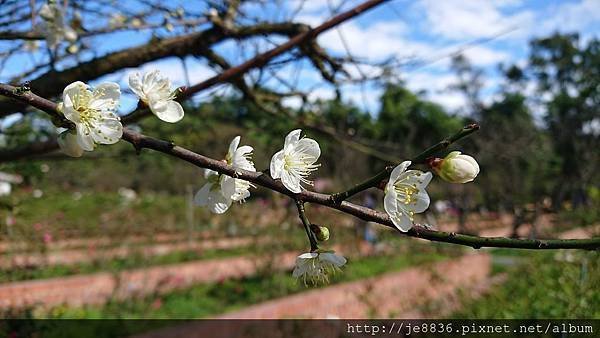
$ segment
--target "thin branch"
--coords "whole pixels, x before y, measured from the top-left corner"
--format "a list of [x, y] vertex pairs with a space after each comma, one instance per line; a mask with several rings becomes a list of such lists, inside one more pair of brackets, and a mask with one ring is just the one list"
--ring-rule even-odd
[[[145, 148], [164, 153], [185, 161], [202, 168], [210, 169], [222, 174], [244, 180], [288, 196], [298, 201], [319, 204], [354, 216], [364, 220], [378, 223], [396, 229], [391, 220], [385, 213], [344, 201], [339, 203], [334, 200], [333, 195], [318, 193], [305, 190], [297, 194], [290, 191], [279, 181], [274, 180], [264, 172], [253, 172], [235, 168], [222, 161], [210, 158], [176, 145], [170, 142], [143, 135], [125, 127], [122, 138], [133, 145], [138, 153]], [[519, 239], [500, 237], [483, 237], [459, 234], [433, 230], [417, 225], [407, 232], [399, 232], [407, 236], [438, 242], [450, 243], [468, 246], [478, 249], [482, 247], [499, 247], [529, 249], [583, 249], [596, 250], [600, 249], [600, 237], [585, 239], [555, 239], [541, 240]], [[414, 161], [422, 161], [436, 152], [446, 148], [453, 142], [462, 138], [477, 130], [478, 126], [472, 125], [465, 128], [460, 132], [430, 148], [416, 157]], [[14, 98], [44, 111], [53, 116], [59, 113], [55, 103], [30, 93], [27, 99], [19, 97]], [[14, 91], [16, 87], [2, 85], [5, 90]]]
[[189, 88], [189, 94], [188, 91], [183, 95], [190, 95], [201, 90], [209, 88], [218, 83], [227, 82], [231, 79], [245, 73], [249, 70], [255, 68], [260, 67], [268, 63], [272, 59], [297, 46], [307, 41], [315, 38], [322, 33], [376, 6], [390, 0], [369, 0], [354, 8], [330, 19], [315, 28], [299, 34], [295, 36], [286, 42], [239, 65], [231, 68], [222, 73], [217, 75]]
[[306, 215], [304, 206], [304, 202], [298, 199], [294, 199], [298, 210], [299, 217], [304, 227], [311, 246], [311, 252], [314, 252], [318, 250], [318, 245], [317, 240], [315, 235], [311, 229], [311, 224]]
[[[451, 144], [459, 140], [468, 136], [479, 129], [479, 125], [475, 124], [469, 124], [455, 134], [444, 140], [443, 140], [427, 149], [412, 159], [411, 158], [412, 165], [417, 164], [422, 164], [428, 157], [432, 156], [440, 151], [447, 149]], [[346, 191], [334, 194], [332, 196], [334, 202], [339, 203], [349, 198], [354, 195], [370, 188], [378, 186], [379, 184], [389, 176], [394, 167], [395, 166], [387, 166], [384, 170], [372, 177]]]

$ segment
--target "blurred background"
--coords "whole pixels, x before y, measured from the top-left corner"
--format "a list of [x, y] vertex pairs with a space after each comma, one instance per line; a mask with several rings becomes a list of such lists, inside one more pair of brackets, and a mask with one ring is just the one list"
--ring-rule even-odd
[[[327, 285], [311, 289], [290, 275], [296, 256], [309, 248], [293, 202], [265, 189], [251, 189], [252, 197], [219, 216], [193, 205], [193, 195], [205, 183], [202, 169], [146, 149], [139, 154], [127, 142], [102, 147], [77, 159], [69, 158], [56, 151], [56, 129], [46, 115], [2, 98], [0, 102], [0, 310], [4, 318], [600, 318], [600, 271], [598, 251], [474, 249], [408, 238], [391, 229], [315, 205], [306, 205], [312, 222], [328, 226], [332, 234], [325, 246], [347, 257], [350, 262]], [[233, 136], [242, 135], [242, 144], [253, 146], [256, 168], [263, 171], [289, 131], [300, 127], [323, 148], [313, 190], [328, 193], [340, 191], [375, 174], [386, 165], [408, 159], [472, 122], [479, 123], [481, 131], [451, 147], [476, 158], [482, 169], [475, 182], [456, 186], [434, 178], [428, 189], [433, 203], [415, 222], [432, 228], [469, 234], [530, 238], [589, 238], [600, 234], [600, 81], [600, 3], [596, 1], [421, 1], [389, 1], [236, 79], [201, 92], [184, 103], [186, 117], [174, 126], [149, 116], [128, 126], [210, 157], [222, 159]], [[45, 1], [0, 0], [0, 82], [20, 85], [26, 82], [33, 92], [58, 101], [64, 87], [77, 79], [95, 84], [105, 81], [120, 82], [123, 93], [120, 113], [125, 116], [138, 105], [135, 96], [127, 90], [127, 76], [134, 71], [158, 69], [177, 85], [193, 85], [270, 49], [297, 34], [361, 3], [357, 1], [165, 1], [141, 0], [60, 1], [65, 24], [77, 33], [77, 38], [53, 44], [46, 40], [49, 27], [38, 14]], [[355, 203], [383, 211], [383, 192], [373, 189], [352, 198]]]

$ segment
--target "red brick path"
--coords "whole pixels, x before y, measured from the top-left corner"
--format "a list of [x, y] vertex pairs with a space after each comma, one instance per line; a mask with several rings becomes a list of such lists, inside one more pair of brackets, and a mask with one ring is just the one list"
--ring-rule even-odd
[[[359, 281], [335, 285], [322, 289], [309, 291], [256, 305], [219, 317], [220, 318], [347, 318], [351, 319], [370, 318], [420, 318], [424, 317], [418, 309], [422, 304], [432, 301], [443, 301], [447, 298], [456, 305], [457, 288], [476, 289], [480, 295], [483, 285], [489, 286], [492, 279], [488, 278], [490, 266], [490, 256], [481, 253], [467, 256], [451, 261], [446, 261], [431, 265], [409, 269]], [[272, 321], [260, 322], [208, 322], [196, 321], [136, 335], [135, 338], [156, 338], [160, 337], [181, 338], [209, 337], [222, 338], [235, 336], [280, 338], [288, 336], [317, 337], [347, 337], [346, 326], [337, 322], [322, 321], [322, 327], [309, 326], [308, 331], [299, 334], [298, 330], [306, 329], [294, 322], [276, 322]]]
[[122, 299], [138, 295], [144, 295], [156, 292], [166, 292], [179, 288], [183, 288], [198, 283], [214, 282], [231, 278], [238, 278], [254, 274], [261, 265], [267, 263], [279, 269], [291, 268], [294, 264], [297, 252], [276, 255], [273, 262], [267, 262], [265, 258], [236, 257], [201, 261], [140, 269], [122, 272], [117, 274], [105, 273], [100, 273], [88, 275], [19, 282], [0, 285], [0, 308], [8, 308], [30, 306], [40, 306], [49, 307], [64, 304], [72, 306], [80, 306], [86, 304], [101, 304], [112, 298]]
[[458, 259], [445, 261], [430, 266], [416, 267], [371, 278], [314, 290], [248, 307], [242, 310], [223, 315], [218, 318], [241, 318], [245, 319], [276, 318], [367, 318], [371, 317], [382, 318], [416, 318], [419, 314], [416, 307], [426, 302], [443, 299], [454, 293], [457, 288], [469, 289], [486, 280], [490, 271], [490, 256], [483, 253], [464, 256]]
[[101, 260], [106, 260], [118, 258], [124, 258], [135, 254], [139, 254], [145, 257], [165, 255], [172, 252], [181, 251], [220, 249], [226, 249], [249, 245], [254, 242], [252, 237], [240, 237], [236, 238], [221, 238], [208, 241], [203, 241], [172, 243], [158, 244], [139, 246], [125, 246], [103, 249], [77, 249], [57, 251], [51, 251], [44, 254], [23, 253], [15, 254], [4, 254], [0, 256], [0, 268], [6, 269], [11, 268], [27, 267], [47, 265], [70, 265]]

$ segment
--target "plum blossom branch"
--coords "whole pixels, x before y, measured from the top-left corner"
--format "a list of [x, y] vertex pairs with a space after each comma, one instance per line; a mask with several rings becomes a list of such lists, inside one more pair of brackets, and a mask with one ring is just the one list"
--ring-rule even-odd
[[[464, 127], [455, 134], [445, 139], [430, 147], [415, 157], [411, 160], [412, 164], [422, 164], [430, 157], [439, 152], [448, 148], [452, 144], [461, 139], [466, 137], [479, 130], [479, 125], [475, 124], [471, 124]], [[373, 187], [377, 187], [381, 182], [387, 178], [394, 168], [394, 166], [386, 166], [381, 172], [359, 184], [343, 192], [332, 194], [332, 200], [336, 203], [340, 203], [345, 200], [356, 194]]]
[[[365, 220], [375, 222], [396, 229], [395, 225], [386, 213], [381, 212], [345, 201], [338, 202], [334, 199], [334, 195], [319, 193], [303, 190], [299, 193], [295, 193], [289, 190], [279, 181], [273, 179], [263, 172], [237, 169], [225, 162], [207, 157], [166, 141], [141, 134], [125, 127], [121, 138], [134, 146], [139, 151], [145, 148], [154, 150], [174, 157], [190, 163], [202, 168], [213, 170], [219, 173], [247, 181], [254, 184], [288, 196], [303, 203], [312, 203], [322, 205]], [[416, 225], [406, 232], [398, 232], [407, 236], [438, 242], [442, 242], [468, 246], [478, 249], [484, 247], [498, 247], [528, 249], [581, 249], [596, 250], [600, 249], [600, 237], [585, 239], [550, 239], [546, 240], [518, 239], [499, 237], [483, 237], [433, 230]], [[0, 84], [0, 94], [8, 96], [39, 109], [53, 116], [60, 115], [57, 104], [29, 92], [26, 96], [14, 94], [18, 88], [4, 84]], [[423, 162], [427, 158], [438, 151], [446, 148], [452, 143], [474, 132], [478, 127], [472, 124], [451, 137], [431, 147], [413, 159], [417, 163]]]

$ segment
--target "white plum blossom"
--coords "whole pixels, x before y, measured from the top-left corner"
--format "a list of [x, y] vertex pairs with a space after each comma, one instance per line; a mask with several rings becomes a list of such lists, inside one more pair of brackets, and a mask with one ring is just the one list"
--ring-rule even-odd
[[[227, 211], [233, 202], [242, 202], [250, 196], [249, 188], [253, 186], [248, 181], [221, 174], [213, 170], [205, 169], [205, 177], [208, 182], [199, 190], [195, 196], [195, 203], [200, 206], [206, 206], [214, 213], [221, 214]], [[256, 171], [253, 163], [251, 159], [253, 148], [249, 146], [244, 146], [238, 147], [240, 142], [240, 136], [236, 136], [231, 142], [225, 159], [226, 163], [232, 166], [236, 171], [239, 169], [249, 171]]]
[[338, 255], [333, 252], [310, 252], [299, 255], [297, 258], [295, 267], [293, 271], [293, 277], [303, 280], [304, 284], [308, 282], [312, 284], [325, 283], [329, 283], [329, 274], [341, 270], [340, 268], [348, 261], [342, 256]]
[[[75, 124], [76, 140], [79, 147], [86, 151], [93, 151], [96, 144], [115, 144], [122, 136], [123, 128], [119, 118], [116, 113], [120, 98], [120, 89], [118, 84], [111, 82], [102, 83], [92, 90], [83, 82], [77, 81], [67, 86], [63, 92], [63, 101], [59, 106], [65, 117]], [[64, 145], [67, 146], [67, 140], [72, 147], [72, 136], [65, 134], [63, 137]]]
[[113, 29], [119, 28], [124, 26], [127, 20], [127, 17], [121, 13], [117, 12], [118, 13], [114, 13], [110, 16], [109, 23], [109, 27]]
[[428, 207], [430, 203], [430, 199], [425, 189], [431, 180], [433, 175], [429, 172], [425, 173], [418, 170], [406, 170], [410, 165], [411, 161], [406, 161], [395, 167], [391, 174], [388, 182], [385, 188], [384, 207], [386, 212], [390, 217], [394, 225], [402, 232], [406, 232], [412, 228], [414, 219], [414, 214], [424, 212]]
[[480, 169], [476, 160], [472, 156], [461, 154], [461, 151], [453, 151], [447, 155], [444, 159], [434, 159], [431, 163], [431, 165], [436, 174], [446, 181], [452, 183], [467, 183], [473, 181], [479, 173]]
[[166, 122], [173, 123], [180, 121], [184, 116], [184, 111], [182, 107], [178, 102], [174, 101], [176, 97], [176, 91], [172, 89], [170, 80], [166, 77], [161, 76], [159, 69], [144, 74], [142, 78], [139, 73], [134, 73], [129, 76], [129, 85], [131, 89], [144, 103], [148, 105], [151, 111], [160, 119]]
[[77, 133], [72, 130], [67, 130], [58, 135], [57, 141], [61, 151], [65, 154], [72, 157], [82, 157], [84, 150], [79, 144], [77, 140]]
[[270, 173], [273, 179], [281, 179], [281, 181], [286, 188], [295, 193], [300, 193], [302, 189], [301, 183], [313, 185], [307, 178], [312, 172], [317, 170], [320, 165], [315, 163], [318, 159], [321, 153], [319, 145], [315, 140], [308, 138], [300, 138], [301, 130], [297, 129], [290, 132], [285, 139], [284, 148], [273, 155], [270, 164]]
[[0, 181], [0, 196], [6, 196], [10, 195], [12, 188], [10, 183], [6, 182]]
[[66, 40], [71, 43], [76, 42], [78, 35], [69, 25], [65, 23], [64, 14], [64, 9], [56, 3], [52, 2], [48, 4], [44, 4], [40, 10], [39, 14], [46, 24], [45, 31], [47, 44], [52, 48], [54, 48], [64, 40]]

